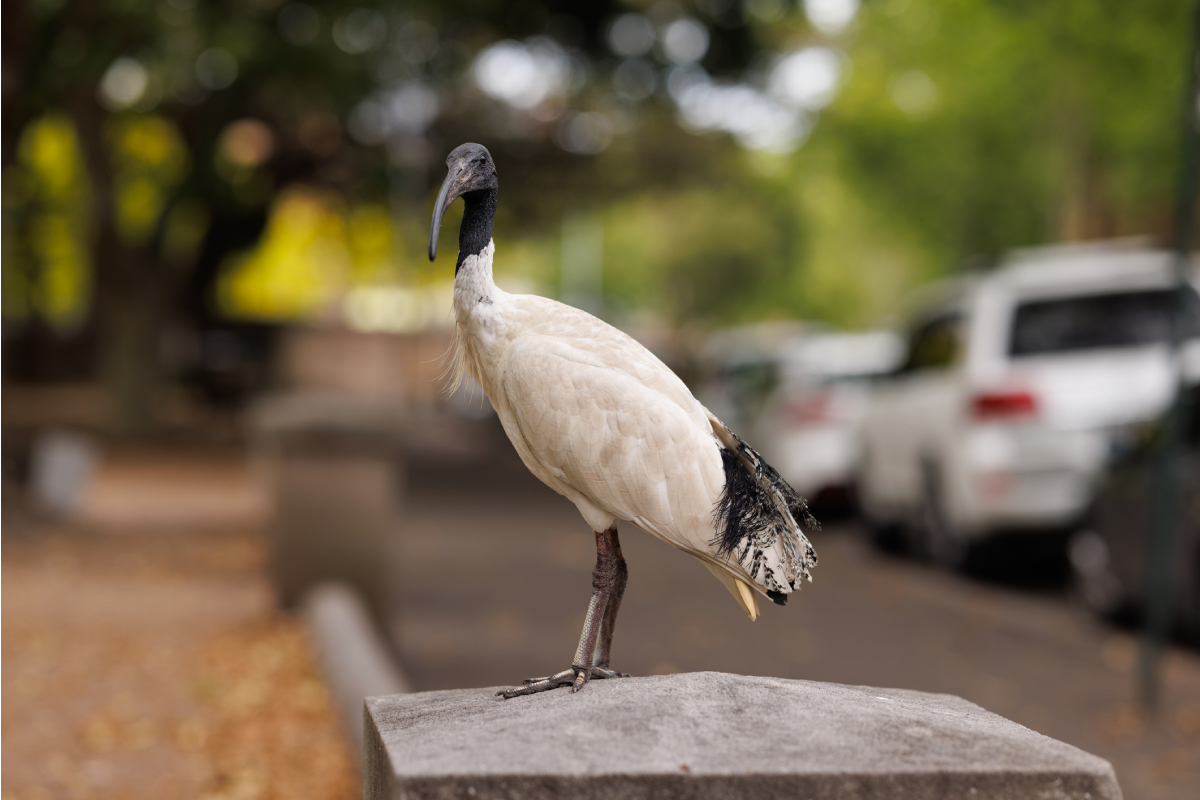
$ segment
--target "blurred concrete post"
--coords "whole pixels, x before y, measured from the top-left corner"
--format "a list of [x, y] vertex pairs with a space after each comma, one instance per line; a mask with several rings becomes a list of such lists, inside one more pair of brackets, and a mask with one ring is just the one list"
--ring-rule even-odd
[[363, 744], [363, 708], [366, 697], [411, 692], [409, 683], [391, 651], [379, 633], [376, 624], [359, 593], [344, 583], [331, 581], [321, 583], [306, 592], [302, 604], [318, 653], [324, 674], [330, 686], [348, 736], [354, 742], [356, 750], [361, 753]]
[[78, 511], [83, 495], [95, 469], [97, 458], [97, 447], [92, 438], [85, 435], [63, 430], [51, 430], [37, 436], [33, 444], [31, 463], [31, 488], [34, 499], [43, 510], [65, 517], [74, 516]]
[[270, 544], [269, 570], [281, 603], [286, 607], [294, 606], [308, 587], [324, 580], [339, 579], [358, 589], [377, 613], [385, 608], [392, 551], [401, 505], [405, 470], [397, 421], [387, 406], [338, 395], [298, 394], [269, 398], [259, 403], [250, 414], [254, 456], [262, 479], [266, 482], [273, 506], [268, 535]]

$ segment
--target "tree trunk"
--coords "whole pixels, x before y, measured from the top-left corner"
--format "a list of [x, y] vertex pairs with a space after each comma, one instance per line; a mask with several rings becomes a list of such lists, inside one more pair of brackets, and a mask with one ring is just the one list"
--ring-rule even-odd
[[164, 298], [160, 283], [140, 261], [138, 253], [132, 253], [125, 246], [98, 256], [125, 262], [107, 271], [122, 273], [119, 280], [101, 288], [98, 304], [100, 347], [99, 375], [109, 402], [107, 426], [112, 435], [125, 439], [145, 438], [155, 432], [158, 421], [156, 410], [159, 385], [159, 341], [161, 337]]
[[111, 435], [124, 439], [145, 438], [157, 429], [156, 398], [160, 378], [158, 349], [168, 288], [154, 257], [157, 235], [149, 248], [135, 249], [122, 242], [117, 232], [112, 166], [103, 138], [103, 125], [107, 115], [96, 103], [92, 90], [77, 94], [72, 110], [91, 183], [92, 214], [93, 302], [98, 340], [99, 375], [107, 400], [106, 428]]

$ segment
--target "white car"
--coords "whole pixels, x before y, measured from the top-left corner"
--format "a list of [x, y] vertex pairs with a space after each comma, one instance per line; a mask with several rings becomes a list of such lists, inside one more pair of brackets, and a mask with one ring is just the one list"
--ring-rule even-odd
[[780, 351], [779, 386], [758, 419], [753, 434], [767, 460], [779, 470], [783, 478], [815, 505], [835, 506], [849, 503], [854, 476], [857, 471], [860, 442], [859, 426], [867, 408], [872, 379], [893, 371], [903, 354], [903, 341], [891, 331], [877, 331], [860, 333], [812, 333], [786, 341]]
[[722, 329], [710, 335], [698, 353], [702, 379], [697, 389], [697, 398], [716, 416], [749, 441], [757, 450], [763, 443], [754, 439], [752, 432], [771, 394], [779, 384], [781, 362], [790, 342], [802, 336], [805, 329], [802, 323], [790, 321], [773, 321]]
[[[876, 531], [899, 525], [916, 535], [917, 545], [941, 564], [960, 565], [972, 544], [1000, 531], [1065, 530], [1080, 520], [1090, 505], [1107, 453], [1110, 428], [1155, 417], [1166, 407], [1177, 378], [1167, 348], [1172, 255], [1116, 244], [1048, 248], [1017, 253], [988, 275], [958, 280], [934, 290], [911, 326], [906, 360], [898, 372], [878, 384], [862, 426], [862, 453], [858, 479], [860, 508]], [[1188, 294], [1182, 367], [1188, 375], [1200, 375], [1200, 299], [1192, 286]]]

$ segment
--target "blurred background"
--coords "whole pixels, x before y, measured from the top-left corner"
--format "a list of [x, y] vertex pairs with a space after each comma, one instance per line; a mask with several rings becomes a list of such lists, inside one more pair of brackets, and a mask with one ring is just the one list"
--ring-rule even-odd
[[[490, 148], [501, 180], [494, 275], [502, 289], [552, 296], [597, 314], [649, 346], [816, 506], [821, 565], [797, 601], [750, 624], [704, 571], [630, 527], [624, 540], [632, 574], [615, 659], [634, 675], [707, 669], [949, 692], [1112, 760], [1128, 798], [1191, 798], [1200, 793], [1200, 425], [1200, 300], [1188, 233], [1194, 224], [1194, 5], [1184, 0], [1021, 2], [989, 0], [673, 0], [576, 3], [16, 0], [3, 6], [3, 314], [4, 798], [352, 796], [357, 792], [355, 699], [338, 686], [340, 644], [321, 625], [364, 631], [390, 687], [420, 690], [508, 684], [561, 665], [576, 639], [588, 598], [593, 540], [572, 506], [527, 475], [477, 386], [444, 394], [453, 269], [425, 257], [430, 210], [451, 148], [472, 140]], [[1169, 636], [1138, 694], [1139, 629], [1150, 607]], [[444, 224], [440, 251], [454, 253], [461, 203]], [[1173, 533], [1149, 560], [1152, 531]]]

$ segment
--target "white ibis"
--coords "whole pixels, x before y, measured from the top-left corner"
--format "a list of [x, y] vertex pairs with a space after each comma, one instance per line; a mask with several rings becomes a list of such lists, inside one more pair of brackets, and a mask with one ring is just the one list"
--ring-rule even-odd
[[798, 521], [815, 526], [804, 501], [761, 457], [700, 404], [669, 367], [631, 337], [582, 310], [537, 296], [508, 294], [494, 285], [492, 231], [499, 181], [488, 149], [470, 142], [453, 150], [446, 161], [449, 171], [437, 198], [430, 230], [429, 257], [435, 260], [438, 234], [447, 206], [461, 196], [464, 200], [453, 299], [457, 325], [456, 360], [459, 370], [482, 386], [523, 463], [539, 479], [572, 502], [595, 533], [597, 556], [591, 600], [577, 650], [569, 668], [498, 694], [509, 698], [569, 685], [576, 692], [589, 680], [627, 676], [610, 668], [611, 640], [628, 573], [615, 529], [618, 520], [627, 521], [701, 561], [730, 592], [753, 621], [758, 614], [757, 591], [782, 606], [818, 560]]

